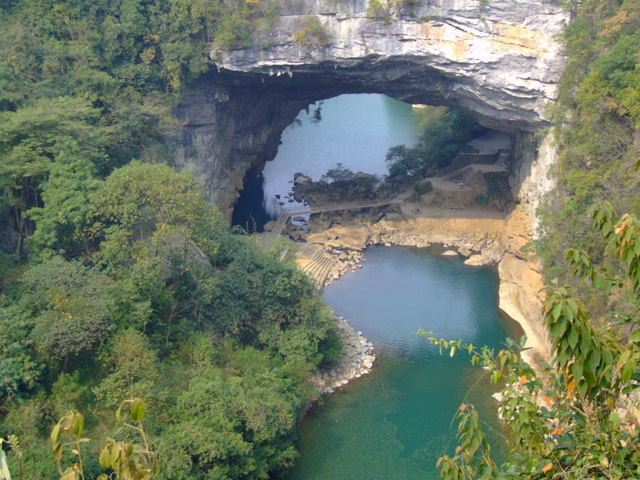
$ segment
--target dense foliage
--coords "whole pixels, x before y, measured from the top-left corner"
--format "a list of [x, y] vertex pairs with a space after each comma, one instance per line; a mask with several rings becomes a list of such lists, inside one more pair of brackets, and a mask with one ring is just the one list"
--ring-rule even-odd
[[568, 63], [561, 80], [557, 105], [553, 110], [559, 154], [555, 174], [557, 185], [540, 214], [543, 235], [535, 248], [542, 261], [547, 282], [557, 277], [560, 282], [570, 284], [584, 293], [589, 310], [596, 314], [602, 314], [607, 301], [596, 289], [578, 285], [563, 266], [562, 256], [568, 248], [586, 250], [597, 265], [610, 263], [602, 243], [589, 227], [587, 211], [592, 204], [610, 201], [617, 212], [640, 213], [640, 198], [633, 166], [640, 155], [637, 132], [640, 125], [640, 70], [637, 65], [640, 52], [640, 5], [635, 1], [589, 1], [576, 3], [573, 22], [566, 29], [565, 38]]
[[[260, 250], [252, 238], [230, 233], [216, 208], [207, 201], [188, 173], [177, 174], [168, 166], [132, 162], [98, 183], [89, 197], [83, 224], [52, 238], [59, 247], [74, 238], [83, 254], [69, 259], [48, 249], [49, 239], [4, 290], [0, 310], [0, 348], [2, 432], [16, 434], [25, 448], [23, 462], [29, 478], [52, 478], [54, 465], [47, 455], [46, 431], [68, 409], [86, 411], [90, 435], [98, 436], [113, 423], [109, 414], [123, 398], [136, 397], [145, 400], [151, 413], [150, 430], [153, 445], [158, 448], [158, 478], [204, 478], [212, 472], [231, 478], [264, 478], [267, 472], [287, 467], [295, 456], [293, 444], [302, 410], [313, 394], [305, 379], [326, 358], [335, 358], [336, 345], [323, 342], [334, 323], [311, 281], [291, 261], [283, 260], [283, 250], [276, 244], [268, 251]], [[213, 442], [214, 436], [202, 436], [202, 428], [210, 428], [225, 441]], [[204, 408], [212, 418], [204, 422]]]
[[432, 107], [428, 106], [421, 111], [422, 118], [420, 125], [422, 132], [419, 143], [412, 147], [401, 145], [393, 147], [387, 152], [386, 159], [390, 179], [401, 176], [417, 176], [425, 178], [434, 175], [436, 170], [444, 168], [452, 162], [466, 143], [486, 131], [471, 114], [442, 107]]
[[[0, 23], [0, 233], [11, 252], [0, 253], [0, 433], [4, 439], [12, 474], [20, 458], [25, 479], [57, 479], [57, 463], [70, 466], [65, 478], [95, 478], [105, 472], [125, 478], [148, 478], [153, 469], [157, 478], [263, 478], [290, 465], [296, 454], [293, 446], [301, 413], [315, 394], [306, 382], [312, 369], [335, 358], [340, 347], [332, 330], [333, 320], [315, 288], [278, 243], [262, 250], [252, 238], [233, 233], [189, 173], [177, 173], [170, 165], [167, 143], [177, 125], [170, 108], [183, 83], [210, 68], [204, 47], [228, 48], [247, 45], [267, 31], [274, 11], [268, 2], [173, 0], [12, 0], [3, 3]], [[134, 430], [115, 433], [121, 425], [112, 415], [123, 399], [137, 398], [147, 406], [143, 454], [134, 437], [140, 415], [131, 413]], [[54, 459], [49, 433], [57, 423], [60, 427], [54, 437]]]

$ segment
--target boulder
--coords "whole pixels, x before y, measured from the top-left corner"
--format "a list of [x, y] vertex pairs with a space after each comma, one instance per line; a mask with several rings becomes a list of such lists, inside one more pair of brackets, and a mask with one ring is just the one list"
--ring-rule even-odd
[[486, 266], [494, 264], [496, 262], [492, 258], [481, 254], [477, 255], [473, 255], [463, 262], [465, 265], [483, 267], [481, 266]]

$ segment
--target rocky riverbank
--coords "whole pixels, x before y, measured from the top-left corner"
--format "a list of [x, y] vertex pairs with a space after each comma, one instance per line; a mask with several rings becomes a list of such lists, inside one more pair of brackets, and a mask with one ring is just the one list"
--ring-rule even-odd
[[343, 317], [337, 316], [337, 331], [341, 338], [343, 343], [341, 356], [336, 365], [329, 369], [321, 370], [316, 373], [311, 379], [312, 383], [321, 394], [329, 394], [340, 388], [355, 378], [359, 378], [364, 375], [369, 374], [376, 358], [373, 353], [374, 347], [372, 343], [362, 336], [362, 332], [355, 332]]
[[404, 203], [381, 211], [376, 209], [355, 214], [325, 215], [310, 219], [307, 229], [293, 228], [290, 233], [293, 238], [311, 243], [323, 248], [328, 257], [334, 259], [324, 284], [334, 281], [347, 272], [360, 267], [365, 260], [364, 252], [369, 245], [428, 247], [436, 245], [468, 258], [464, 262], [472, 266], [498, 265], [498, 273], [500, 278], [499, 305], [504, 312], [521, 325], [527, 336], [529, 349], [523, 356], [532, 364], [550, 360], [550, 348], [542, 318], [541, 276], [535, 264], [529, 261], [523, 251], [532, 234], [532, 224], [524, 208], [518, 206], [508, 214], [497, 211], [474, 209], [463, 210], [427, 207], [418, 204]]

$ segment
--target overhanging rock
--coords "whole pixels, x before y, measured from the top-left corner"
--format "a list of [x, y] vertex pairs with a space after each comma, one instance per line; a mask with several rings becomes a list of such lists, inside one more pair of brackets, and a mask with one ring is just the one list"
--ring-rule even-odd
[[[556, 84], [563, 67], [561, 47], [555, 40], [568, 19], [568, 14], [553, 1], [489, 0], [423, 0], [410, 9], [398, 1], [389, 11], [389, 20], [378, 20], [367, 17], [368, 1], [280, 0], [279, 15], [271, 29], [254, 38], [255, 47], [225, 52], [211, 51], [217, 69], [193, 84], [184, 96], [178, 110], [185, 123], [176, 159], [179, 166], [192, 169], [205, 183], [211, 199], [223, 207], [229, 216], [245, 175], [249, 171], [257, 172], [276, 154], [282, 130], [291, 123], [299, 111], [315, 101], [345, 93], [382, 93], [405, 102], [447, 106], [471, 112], [486, 126], [510, 132], [531, 132], [548, 125], [544, 106], [555, 97]], [[302, 29], [308, 17], [317, 18], [329, 35], [330, 45], [318, 49], [295, 43], [293, 33]]]

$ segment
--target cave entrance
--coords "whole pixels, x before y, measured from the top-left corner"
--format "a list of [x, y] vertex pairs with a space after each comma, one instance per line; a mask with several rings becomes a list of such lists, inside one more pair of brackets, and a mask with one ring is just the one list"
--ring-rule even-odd
[[282, 133], [282, 141], [275, 159], [267, 163], [262, 173], [248, 175], [244, 181], [244, 188], [234, 209], [232, 223], [250, 232], [262, 231], [267, 221], [276, 219], [282, 208], [298, 205], [291, 196], [294, 174], [300, 172], [318, 181], [325, 173], [339, 164], [355, 173], [360, 172], [381, 176], [386, 175], [385, 157], [389, 148], [398, 145], [414, 146], [420, 135], [419, 123], [420, 117], [419, 111], [410, 105], [380, 94], [344, 94], [315, 104], [300, 112], [295, 121]]

